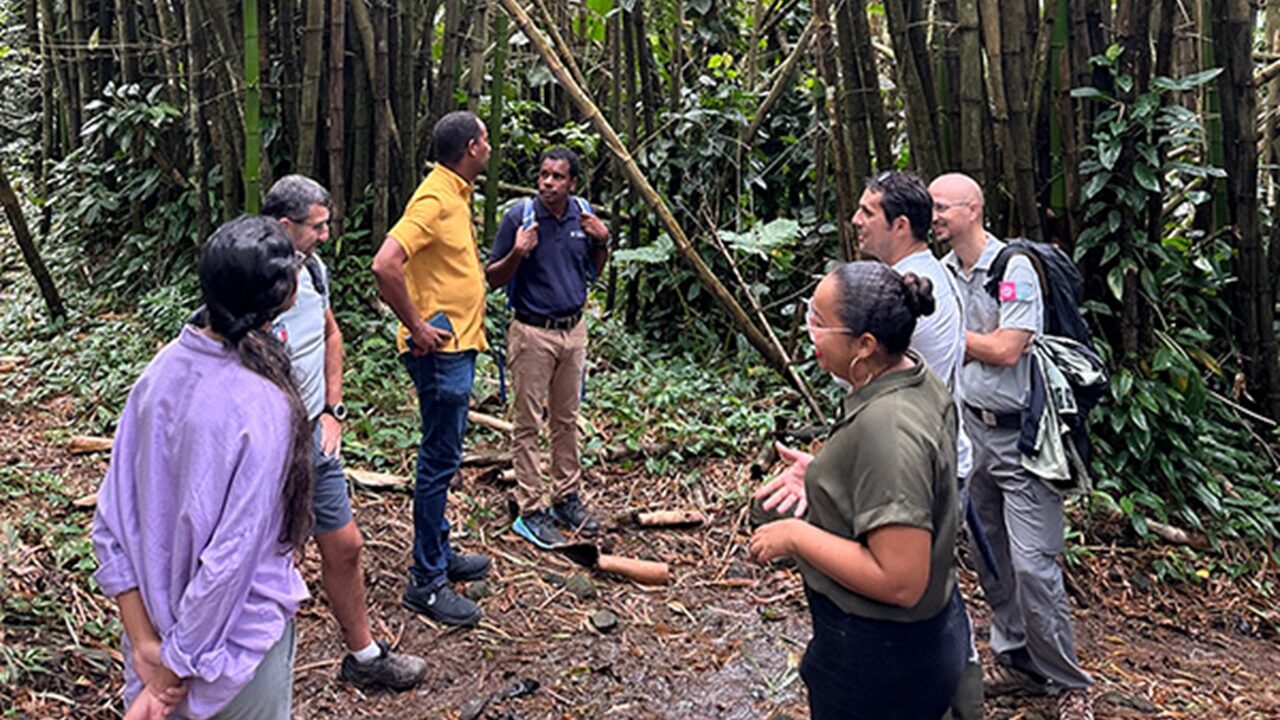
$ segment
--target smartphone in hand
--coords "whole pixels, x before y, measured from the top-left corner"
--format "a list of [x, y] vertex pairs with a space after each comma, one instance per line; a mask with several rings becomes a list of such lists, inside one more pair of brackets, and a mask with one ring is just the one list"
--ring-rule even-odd
[[[442, 310], [427, 320], [428, 325], [448, 333], [452, 336], [454, 335], [454, 330], [452, 325], [446, 314]], [[410, 349], [416, 349], [416, 344], [411, 335], [406, 338], [406, 343]]]

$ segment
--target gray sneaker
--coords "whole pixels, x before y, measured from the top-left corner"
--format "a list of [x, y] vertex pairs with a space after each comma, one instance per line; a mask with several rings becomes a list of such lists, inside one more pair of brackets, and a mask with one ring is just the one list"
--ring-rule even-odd
[[380, 652], [379, 658], [366, 662], [360, 662], [349, 652], [343, 659], [338, 677], [342, 681], [364, 688], [382, 688], [398, 691], [404, 691], [416, 687], [426, 675], [426, 664], [423, 659], [413, 655], [393, 653], [386, 641], [378, 641]]

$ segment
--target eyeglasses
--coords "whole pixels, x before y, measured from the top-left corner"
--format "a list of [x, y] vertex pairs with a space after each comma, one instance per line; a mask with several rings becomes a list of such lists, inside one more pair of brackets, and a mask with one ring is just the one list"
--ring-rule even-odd
[[288, 218], [294, 224], [309, 229], [315, 233], [319, 233], [330, 226], [331, 222], [331, 217], [324, 220], [313, 223], [306, 222], [310, 218], [305, 217], [300, 219]]
[[963, 206], [968, 206], [972, 204], [971, 202], [962, 202], [950, 203], [935, 201], [933, 204], [933, 211], [940, 214], [944, 213], [953, 208]]
[[805, 319], [806, 321], [806, 327], [812, 338], [819, 332], [828, 332], [849, 335], [855, 334], [847, 328], [841, 327], [833, 327], [819, 326], [814, 324], [814, 317], [813, 302], [812, 298], [805, 299], [806, 311]]

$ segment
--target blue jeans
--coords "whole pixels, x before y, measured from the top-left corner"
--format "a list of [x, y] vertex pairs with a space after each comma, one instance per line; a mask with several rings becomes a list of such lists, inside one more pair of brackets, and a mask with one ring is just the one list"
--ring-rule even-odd
[[477, 353], [473, 350], [456, 353], [436, 353], [420, 356], [407, 353], [400, 356], [414, 383], [419, 400], [422, 434], [417, 461], [413, 508], [414, 524], [414, 564], [409, 571], [414, 584], [421, 587], [430, 587], [445, 581], [447, 566], [452, 553], [448, 538], [449, 524], [445, 517], [445, 508], [450, 482], [459, 469]]

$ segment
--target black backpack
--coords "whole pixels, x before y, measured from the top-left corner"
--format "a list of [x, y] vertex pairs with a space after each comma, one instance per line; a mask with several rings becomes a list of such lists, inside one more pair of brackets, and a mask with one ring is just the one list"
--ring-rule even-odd
[[[1012, 238], [999, 252], [991, 265], [985, 289], [993, 298], [999, 299], [999, 288], [1010, 260], [1016, 255], [1028, 257], [1040, 280], [1044, 301], [1044, 334], [1074, 339], [1097, 356], [1088, 327], [1081, 314], [1079, 306], [1083, 298], [1084, 282], [1081, 273], [1069, 256], [1055, 245], [1021, 238]], [[1106, 391], [1107, 383], [1090, 387], [1072, 386], [1079, 412], [1076, 422], [1069, 424], [1076, 447], [1087, 469], [1092, 450], [1087, 428], [1087, 417]]]
[[1016, 255], [1022, 255], [1030, 260], [1040, 279], [1045, 302], [1045, 334], [1072, 338], [1092, 349], [1090, 332], [1079, 310], [1079, 305], [1083, 298], [1084, 283], [1082, 275], [1070, 257], [1055, 245], [1018, 238], [1009, 239], [993, 261], [985, 288], [993, 298], [999, 298], [999, 285], [1003, 278], [1009, 261]]

